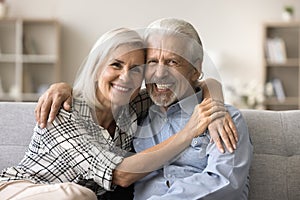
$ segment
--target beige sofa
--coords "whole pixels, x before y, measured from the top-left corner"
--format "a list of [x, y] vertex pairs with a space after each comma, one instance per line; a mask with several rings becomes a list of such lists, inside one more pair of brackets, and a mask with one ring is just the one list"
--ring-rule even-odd
[[[250, 172], [250, 200], [300, 200], [300, 110], [275, 112], [275, 111], [242, 110], [244, 116], [248, 124], [250, 133], [254, 147], [254, 157]], [[21, 159], [30, 140], [33, 128], [35, 124], [34, 115], [34, 103], [14, 103], [0, 102], [0, 170], [6, 167], [17, 163]]]

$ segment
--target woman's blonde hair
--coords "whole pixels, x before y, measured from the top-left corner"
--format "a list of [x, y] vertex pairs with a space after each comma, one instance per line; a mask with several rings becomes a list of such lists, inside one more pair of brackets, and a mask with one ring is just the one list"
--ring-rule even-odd
[[86, 60], [81, 67], [77, 73], [77, 77], [74, 83], [73, 92], [74, 97], [78, 98], [82, 98], [91, 108], [95, 107], [101, 108], [102, 106], [101, 102], [99, 102], [96, 96], [97, 84], [98, 77], [100, 68], [105, 66], [109, 58], [111, 53], [119, 47], [123, 45], [127, 45], [132, 48], [129, 49], [134, 50], [141, 49], [145, 50], [144, 42], [140, 35], [136, 31], [125, 28], [120, 28], [105, 33], [96, 42], [88, 55]]

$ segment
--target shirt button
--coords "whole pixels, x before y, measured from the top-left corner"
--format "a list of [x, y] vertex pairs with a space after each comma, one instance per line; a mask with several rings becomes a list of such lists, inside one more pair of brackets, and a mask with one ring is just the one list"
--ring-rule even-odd
[[193, 143], [195, 145], [198, 143], [195, 139]]
[[168, 179], [166, 182], [167, 187], [170, 188], [170, 183]]

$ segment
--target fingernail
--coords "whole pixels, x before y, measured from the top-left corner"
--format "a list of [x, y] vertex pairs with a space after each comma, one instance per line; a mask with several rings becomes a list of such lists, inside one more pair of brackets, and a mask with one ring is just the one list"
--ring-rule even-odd
[[40, 128], [42, 128], [43, 129], [45, 125], [46, 124], [42, 123], [40, 124]]
[[230, 153], [233, 153], [233, 149], [231, 148], [229, 148]]

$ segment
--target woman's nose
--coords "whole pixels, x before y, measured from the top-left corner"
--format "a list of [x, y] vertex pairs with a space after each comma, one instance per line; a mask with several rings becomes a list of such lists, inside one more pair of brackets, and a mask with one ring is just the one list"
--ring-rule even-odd
[[130, 78], [130, 74], [129, 70], [124, 69], [120, 72], [119, 77], [120, 79], [124, 80], [128, 80]]

